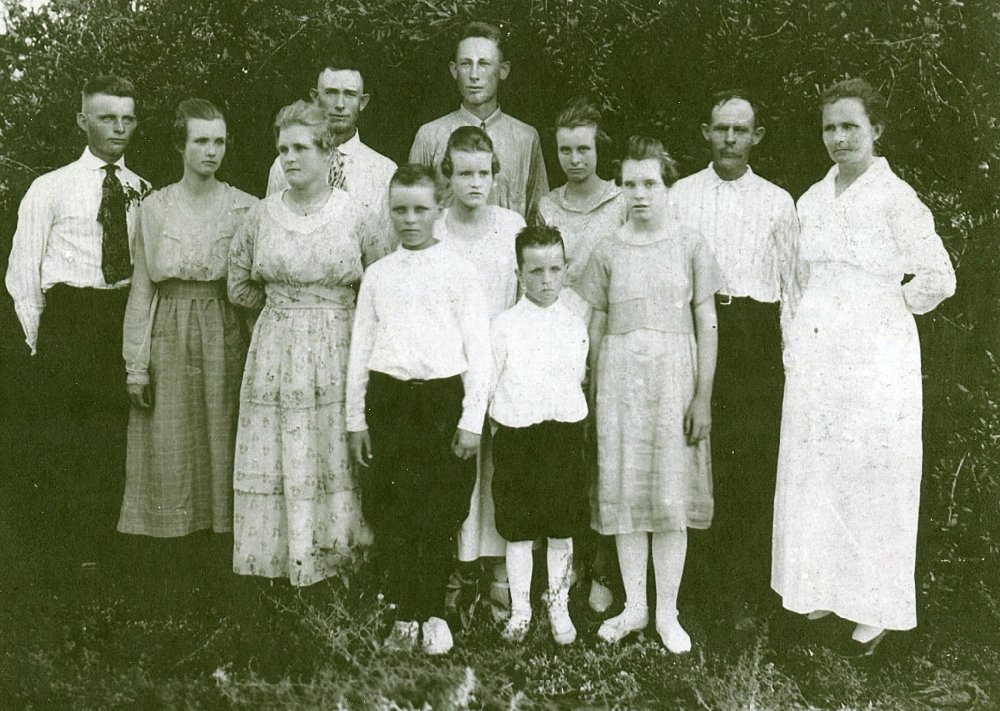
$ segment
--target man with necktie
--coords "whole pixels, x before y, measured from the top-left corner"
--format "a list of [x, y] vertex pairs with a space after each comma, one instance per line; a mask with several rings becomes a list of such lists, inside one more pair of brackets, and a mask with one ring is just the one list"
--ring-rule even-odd
[[36, 178], [22, 199], [5, 281], [33, 358], [33, 401], [25, 405], [32, 460], [22, 463], [36, 496], [31, 506], [38, 535], [49, 534], [80, 563], [90, 568], [111, 542], [122, 492], [128, 406], [123, 386], [125, 375], [121, 350], [123, 318], [131, 275], [136, 205], [149, 185], [125, 166], [123, 157], [136, 126], [134, 88], [130, 81], [114, 76], [98, 76], [85, 83], [77, 124], [87, 137], [87, 146], [79, 160]]
[[[336, 55], [331, 57], [320, 67], [316, 87], [311, 90], [312, 101], [322, 108], [328, 116], [336, 147], [331, 153], [330, 185], [347, 191], [363, 207], [362, 242], [365, 247], [362, 251], [369, 263], [393, 250], [397, 245], [389, 220], [387, 191], [389, 182], [397, 167], [395, 162], [377, 152], [362, 142], [357, 127], [359, 117], [369, 103], [370, 94], [366, 93], [361, 65], [352, 58], [345, 55]], [[275, 158], [269, 173], [267, 192], [268, 196], [289, 187], [279, 160]]]
[[461, 126], [477, 126], [486, 131], [492, 141], [500, 167], [488, 199], [489, 203], [514, 210], [530, 221], [540, 199], [548, 193], [548, 182], [538, 133], [535, 128], [501, 111], [498, 99], [500, 85], [509, 75], [511, 64], [504, 54], [500, 29], [484, 22], [470, 22], [458, 35], [454, 57], [449, 66], [463, 101], [457, 110], [421, 126], [417, 133], [409, 155], [410, 162], [432, 166], [439, 170], [452, 132]]
[[700, 127], [712, 154], [710, 166], [675, 183], [669, 195], [680, 220], [702, 234], [719, 264], [725, 283], [717, 298], [719, 345], [713, 393], [711, 436], [715, 514], [712, 529], [692, 537], [692, 583], [703, 583], [699, 603], [715, 602], [737, 629], [748, 629], [754, 612], [766, 612], [776, 601], [769, 585], [772, 518], [784, 376], [782, 363], [779, 313], [799, 293], [793, 264], [799, 227], [792, 198], [785, 190], [757, 175], [748, 164], [752, 149], [763, 139], [765, 131], [757, 106], [747, 92], [737, 89], [715, 93], [707, 107], [707, 122]]

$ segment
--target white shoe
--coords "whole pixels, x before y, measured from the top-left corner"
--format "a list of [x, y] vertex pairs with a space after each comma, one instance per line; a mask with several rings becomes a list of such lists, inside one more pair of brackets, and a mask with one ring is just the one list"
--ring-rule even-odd
[[523, 641], [529, 629], [532, 613], [530, 607], [526, 611], [522, 610], [514, 609], [511, 614], [502, 633], [503, 638], [508, 641], [518, 643]]
[[598, 636], [607, 643], [617, 643], [631, 633], [645, 628], [649, 623], [648, 608], [630, 608], [626, 606], [623, 612], [617, 616], [604, 621], [598, 631]]
[[692, 648], [691, 640], [688, 634], [679, 623], [676, 609], [668, 612], [661, 613], [657, 610], [656, 621], [656, 628], [664, 645], [671, 653], [680, 654], [690, 652]]
[[448, 653], [454, 646], [453, 638], [448, 624], [444, 619], [437, 617], [432, 617], [423, 623], [422, 629], [423, 639], [422, 643], [423, 651], [429, 655], [440, 655]]
[[391, 632], [384, 642], [384, 647], [389, 650], [402, 651], [413, 650], [416, 646], [418, 641], [420, 628], [419, 623], [415, 621], [396, 621]]
[[597, 613], [602, 614], [610, 608], [614, 599], [611, 590], [606, 586], [597, 580], [592, 580], [588, 600], [589, 605], [592, 610]]
[[554, 600], [550, 602], [548, 611], [551, 631], [554, 641], [560, 645], [568, 645], [572, 643], [576, 640], [577, 632], [568, 611], [568, 606], [566, 600]]

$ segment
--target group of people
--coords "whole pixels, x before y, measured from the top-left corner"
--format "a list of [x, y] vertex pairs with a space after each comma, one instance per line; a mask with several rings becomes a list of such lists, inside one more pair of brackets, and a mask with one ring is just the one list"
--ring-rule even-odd
[[831, 613], [853, 622], [856, 652], [871, 653], [887, 631], [915, 627], [914, 561], [921, 468], [921, 374], [914, 314], [929, 311], [955, 291], [954, 273], [929, 211], [875, 150], [887, 122], [885, 100], [860, 78], [838, 82], [821, 96], [822, 137], [834, 166], [798, 200], [750, 170], [749, 157], [766, 132], [751, 96], [735, 89], [714, 95], [701, 128], [713, 158], [706, 168], [682, 180], [662, 141], [644, 135], [630, 137], [614, 182], [597, 175], [597, 156], [611, 145], [595, 105], [575, 99], [557, 116], [555, 138], [565, 184], [549, 192], [538, 132], [499, 109], [498, 89], [510, 70], [498, 29], [477, 21], [459, 33], [450, 67], [463, 101], [458, 110], [419, 128], [407, 165], [398, 166], [360, 141], [356, 122], [369, 101], [360, 67], [342, 56], [323, 64], [310, 99], [281, 108], [273, 124], [278, 152], [262, 201], [217, 179], [228, 143], [226, 119], [208, 100], [186, 99], [177, 108], [173, 139], [183, 163], [183, 178], [154, 192], [123, 161], [136, 122], [134, 90], [127, 80], [103, 75], [86, 83], [77, 121], [89, 144], [78, 161], [36, 179], [22, 200], [6, 281], [35, 364], [31, 426], [47, 511], [68, 512], [74, 535], [117, 531], [156, 537], [233, 531], [233, 571], [309, 585], [336, 574], [359, 547], [370, 545], [395, 617], [388, 643], [443, 654], [454, 644], [445, 609], [450, 587], [471, 561], [482, 561], [509, 640], [521, 641], [530, 627], [534, 543], [545, 541], [548, 619], [557, 644], [575, 641], [568, 594], [573, 578], [588, 580], [590, 606], [603, 614], [613, 603], [611, 571], [616, 556], [624, 608], [601, 624], [598, 636], [611, 644], [648, 625], [647, 562], [653, 560], [656, 631], [674, 654], [692, 649], [676, 605], [693, 528], [690, 576], [699, 598], [739, 609], [764, 606], [772, 588], [787, 609], [815, 619]]

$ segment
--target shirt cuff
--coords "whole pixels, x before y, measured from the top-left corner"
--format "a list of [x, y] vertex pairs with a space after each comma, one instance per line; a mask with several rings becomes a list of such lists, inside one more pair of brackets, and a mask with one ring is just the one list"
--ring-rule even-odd
[[148, 370], [146, 371], [129, 371], [126, 375], [126, 385], [150, 385], [150, 378]]
[[346, 419], [346, 430], [349, 432], [362, 432], [368, 429], [367, 423], [364, 415], [348, 415]]
[[481, 434], [485, 417], [485, 413], [479, 408], [475, 408], [474, 412], [468, 411], [464, 411], [462, 416], [458, 424], [458, 428], [474, 434]]

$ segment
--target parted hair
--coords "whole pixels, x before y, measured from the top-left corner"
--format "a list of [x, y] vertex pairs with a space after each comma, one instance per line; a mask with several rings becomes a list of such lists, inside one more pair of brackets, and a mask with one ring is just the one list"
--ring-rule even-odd
[[495, 152], [492, 140], [486, 132], [478, 126], [462, 126], [453, 131], [449, 138], [441, 167], [441, 172], [445, 177], [450, 178], [453, 172], [453, 161], [451, 156], [452, 152], [487, 152], [492, 155], [491, 170], [494, 176], [501, 170], [498, 158]]
[[410, 163], [399, 166], [389, 181], [389, 191], [395, 186], [410, 187], [423, 184], [433, 188], [435, 201], [440, 204], [444, 197], [444, 188], [435, 170], [431, 167], [423, 164]]
[[678, 171], [677, 164], [667, 151], [662, 141], [653, 137], [642, 135], [635, 135], [629, 138], [626, 151], [618, 168], [618, 182], [621, 183], [621, 164], [628, 160], [639, 160], [656, 159], [660, 165], [660, 173], [664, 184], [668, 187], [674, 184], [678, 178]]
[[565, 105], [556, 117], [555, 125], [556, 129], [563, 128], [571, 129], [583, 126], [593, 126], [595, 130], [595, 143], [599, 153], [602, 148], [610, 146], [611, 140], [607, 133], [602, 129], [602, 113], [588, 97], [580, 96], [572, 99]]
[[294, 126], [302, 126], [312, 129], [314, 144], [324, 152], [328, 152], [335, 146], [334, 137], [328, 122], [327, 114], [320, 108], [311, 102], [299, 100], [282, 108], [278, 113], [273, 125], [276, 142], [281, 130]]
[[84, 85], [82, 89], [82, 97], [85, 98], [98, 94], [130, 98], [135, 99], [136, 94], [134, 84], [127, 79], [114, 75], [99, 75], [88, 80]]
[[750, 106], [752, 110], [754, 119], [754, 126], [760, 125], [759, 123], [761, 106], [753, 94], [744, 88], [738, 87], [723, 90], [713, 93], [708, 104], [705, 116], [706, 122], [710, 124], [712, 112], [718, 107], [734, 99], [740, 99], [747, 102]]
[[856, 77], [840, 81], [827, 88], [821, 96], [820, 109], [841, 99], [854, 98], [860, 100], [869, 119], [872, 124], [882, 126], [883, 131], [887, 128], [888, 114], [887, 100], [864, 78]]
[[502, 38], [502, 34], [499, 28], [494, 25], [481, 21], [472, 21], [463, 26], [456, 36], [454, 47], [454, 53], [457, 54], [459, 44], [464, 40], [468, 38], [484, 38], [493, 41], [496, 45], [500, 53], [501, 59], [506, 59]]
[[[175, 112], [175, 118], [172, 127], [172, 137], [174, 146], [178, 151], [183, 151], [188, 137], [188, 122], [192, 119], [210, 120], [219, 119], [225, 122], [225, 118], [221, 110], [214, 104], [208, 100], [197, 98], [186, 98], [179, 103]], [[226, 139], [228, 144], [230, 139], [227, 126], [227, 134]]]
[[557, 245], [561, 247], [564, 259], [565, 259], [565, 247], [560, 231], [555, 227], [540, 223], [527, 226], [519, 231], [515, 239], [515, 249], [518, 268], [522, 267], [524, 249], [535, 247], [545, 247]]
[[357, 71], [361, 76], [363, 83], [365, 76], [365, 68], [356, 55], [346, 50], [338, 50], [327, 55], [319, 65], [316, 72], [317, 77], [327, 70], [335, 71], [348, 70]]

